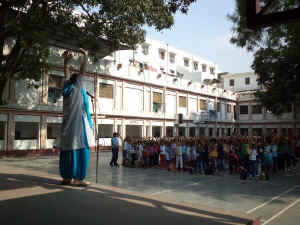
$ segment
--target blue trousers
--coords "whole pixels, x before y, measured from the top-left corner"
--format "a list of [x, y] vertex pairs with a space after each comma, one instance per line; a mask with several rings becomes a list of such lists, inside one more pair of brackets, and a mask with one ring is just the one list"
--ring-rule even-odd
[[82, 149], [73, 150], [67, 151], [61, 151], [60, 154], [59, 167], [61, 176], [65, 179], [73, 179], [84, 180], [87, 174], [89, 162], [90, 155], [90, 151], [87, 147]]

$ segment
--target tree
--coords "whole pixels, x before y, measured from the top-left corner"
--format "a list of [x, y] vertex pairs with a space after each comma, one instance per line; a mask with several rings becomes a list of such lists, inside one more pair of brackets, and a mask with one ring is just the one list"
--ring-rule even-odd
[[109, 42], [111, 51], [118, 50], [121, 45], [126, 45], [132, 47], [144, 41], [145, 33], [143, 26], [146, 25], [153, 27], [159, 31], [165, 29], [170, 28], [174, 22], [173, 17], [176, 12], [187, 13], [189, 5], [196, 0], [83, 0], [55, 0], [51, 1], [43, 0], [2, 0], [0, 3], [0, 49], [5, 49], [6, 44], [10, 46], [9, 51], [0, 51], [0, 100], [2, 100], [3, 90], [6, 84], [9, 79], [18, 79], [31, 78], [37, 80], [41, 79], [41, 70], [49, 68], [46, 60], [49, 55], [49, 47], [54, 39], [58, 36], [64, 36], [68, 35], [76, 38], [76, 43], [81, 47], [85, 47], [87, 43], [96, 43], [101, 37]]
[[[276, 114], [281, 114], [292, 104], [299, 104], [300, 100], [300, 91], [299, 87], [300, 83], [300, 20], [298, 23], [278, 25], [265, 28], [259, 28], [255, 30], [249, 30], [246, 26], [246, 0], [236, 0], [236, 8], [234, 13], [227, 17], [233, 22], [233, 35], [231, 39], [231, 43], [240, 47], [245, 48], [249, 51], [254, 52], [254, 60], [252, 66], [252, 68], [258, 76], [258, 82], [265, 87], [263, 91], [259, 90], [255, 94], [259, 101], [269, 110]], [[296, 0], [277, 0], [271, 11], [275, 12], [290, 9], [296, 7], [300, 7], [300, 1]], [[269, 1], [265, 0], [263, 2], [265, 4]]]

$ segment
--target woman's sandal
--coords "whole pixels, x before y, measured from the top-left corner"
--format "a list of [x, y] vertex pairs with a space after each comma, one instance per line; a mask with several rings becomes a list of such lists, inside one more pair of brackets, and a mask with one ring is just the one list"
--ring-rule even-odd
[[74, 182], [73, 183], [74, 185], [80, 187], [86, 187], [90, 185], [91, 183], [87, 181], [77, 180]]
[[68, 179], [65, 179], [61, 181], [60, 184], [63, 185], [71, 185], [72, 184], [72, 180]]

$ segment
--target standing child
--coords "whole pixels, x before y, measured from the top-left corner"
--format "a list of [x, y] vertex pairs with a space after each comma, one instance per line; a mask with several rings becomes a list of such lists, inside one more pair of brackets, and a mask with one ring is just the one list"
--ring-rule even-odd
[[182, 152], [182, 145], [183, 145], [181, 141], [177, 141], [176, 146], [177, 146], [176, 149], [176, 167], [179, 171], [183, 169], [183, 165]]
[[250, 149], [249, 161], [250, 165], [250, 173], [252, 176], [252, 178], [255, 178], [256, 176], [256, 163], [257, 153], [257, 149], [255, 145], [253, 144], [251, 144], [249, 145]]

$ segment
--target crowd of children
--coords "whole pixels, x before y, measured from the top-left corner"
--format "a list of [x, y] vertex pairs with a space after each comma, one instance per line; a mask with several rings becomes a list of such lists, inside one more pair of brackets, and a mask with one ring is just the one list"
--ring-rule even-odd
[[182, 137], [166, 138], [140, 138], [126, 137], [122, 144], [123, 156], [123, 166], [148, 168], [157, 167], [171, 171], [187, 171], [194, 173], [209, 175], [215, 174], [222, 175], [227, 171], [229, 174], [240, 173], [240, 179], [269, 179], [272, 174], [282, 171], [290, 171], [295, 170], [297, 158], [300, 153], [300, 140], [298, 137], [293, 139], [286, 137], [272, 136], [274, 137], [248, 137], [234, 136], [236, 137], [212, 138], [203, 137], [191, 138]]

